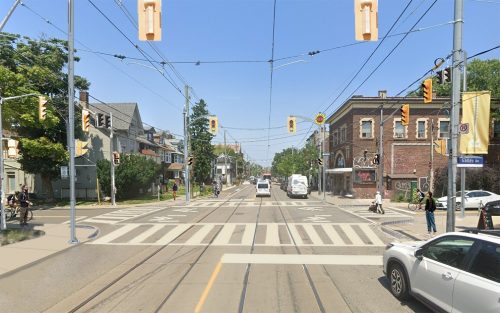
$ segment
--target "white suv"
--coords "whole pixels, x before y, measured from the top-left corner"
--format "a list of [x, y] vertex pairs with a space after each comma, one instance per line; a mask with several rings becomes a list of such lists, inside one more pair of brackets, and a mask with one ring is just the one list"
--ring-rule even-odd
[[388, 245], [383, 257], [384, 273], [390, 281], [390, 291], [397, 298], [401, 300], [407, 299], [411, 295], [423, 302], [436, 312], [473, 312], [496, 313], [500, 312], [500, 231], [480, 232], [475, 232], [453, 232], [444, 234], [426, 242], [393, 243]]

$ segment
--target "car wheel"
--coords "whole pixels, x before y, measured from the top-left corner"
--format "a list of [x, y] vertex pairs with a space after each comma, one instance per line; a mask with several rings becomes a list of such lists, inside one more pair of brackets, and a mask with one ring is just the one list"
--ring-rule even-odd
[[396, 298], [400, 300], [404, 300], [408, 299], [409, 295], [408, 281], [404, 272], [400, 264], [395, 263], [390, 266], [389, 272], [390, 291]]

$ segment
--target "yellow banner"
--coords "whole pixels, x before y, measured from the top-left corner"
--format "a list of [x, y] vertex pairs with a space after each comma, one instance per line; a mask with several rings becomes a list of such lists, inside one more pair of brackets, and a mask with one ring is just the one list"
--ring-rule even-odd
[[478, 92], [462, 92], [462, 124], [459, 126], [460, 136], [459, 150], [460, 154], [488, 154], [490, 115], [490, 107], [491, 91], [480, 91]]

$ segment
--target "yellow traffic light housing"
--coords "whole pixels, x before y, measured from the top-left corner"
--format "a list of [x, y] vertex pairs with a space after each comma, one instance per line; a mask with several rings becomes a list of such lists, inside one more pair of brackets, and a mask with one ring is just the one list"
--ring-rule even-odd
[[355, 39], [358, 41], [378, 41], [378, 0], [354, 0], [355, 24]]
[[410, 108], [409, 104], [403, 104], [401, 107], [401, 122], [403, 126], [407, 126], [409, 125], [410, 115]]
[[421, 86], [422, 88], [423, 95], [424, 99], [424, 103], [431, 103], [432, 101], [432, 79], [429, 78], [429, 79], [424, 80], [424, 81]]
[[161, 31], [161, 0], [138, 0], [138, 18], [139, 40], [144, 41], [160, 41], [162, 32]]
[[209, 119], [209, 132], [214, 135], [216, 135], [218, 131], [218, 118], [215, 116], [210, 116]]
[[82, 129], [83, 131], [88, 133], [90, 128], [90, 113], [88, 110], [82, 109]]
[[45, 96], [39, 96], [39, 120], [42, 121], [46, 119], [46, 118], [47, 100]]
[[88, 148], [89, 142], [87, 141], [83, 141], [76, 139], [75, 140], [75, 157], [80, 157], [84, 155], [88, 152], [89, 149]]
[[296, 117], [290, 116], [288, 118], [287, 124], [287, 128], [289, 133], [296, 133]]

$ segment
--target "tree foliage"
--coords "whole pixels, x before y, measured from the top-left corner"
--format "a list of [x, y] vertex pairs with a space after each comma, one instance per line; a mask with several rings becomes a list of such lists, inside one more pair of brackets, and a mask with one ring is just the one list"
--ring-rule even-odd
[[[58, 176], [60, 166], [67, 163], [68, 155], [65, 149], [67, 145], [66, 123], [63, 117], [67, 116], [67, 75], [65, 71], [67, 63], [67, 42], [56, 39], [45, 39], [35, 40], [17, 35], [8, 35], [0, 37], [0, 90], [2, 97], [18, 96], [33, 93], [45, 95], [49, 98], [47, 116], [44, 121], [39, 121], [38, 112], [38, 97], [33, 96], [5, 101], [2, 112], [2, 119], [4, 128], [12, 131], [21, 138], [20, 152], [21, 156], [19, 161], [24, 171], [34, 174], [40, 174], [44, 183], [45, 191], [49, 200], [53, 198], [51, 180]], [[75, 76], [75, 87], [84, 90], [88, 89], [89, 83], [83, 78]], [[77, 127], [77, 134], [81, 134], [81, 130]]]
[[99, 187], [102, 193], [107, 196], [111, 195], [110, 189], [111, 191], [111, 178], [110, 174], [111, 168], [111, 163], [109, 160], [105, 159], [100, 159], [102, 160], [98, 160], [96, 165], [97, 169], [97, 177], [99, 181]]
[[161, 171], [161, 166], [154, 161], [143, 156], [135, 155], [128, 155], [120, 159], [120, 164], [115, 169], [115, 184], [117, 191], [117, 197], [120, 199], [132, 198], [149, 189]]
[[272, 164], [272, 172], [273, 176], [283, 177], [287, 177], [293, 174], [300, 174], [308, 176], [311, 175], [317, 175], [317, 159], [319, 154], [317, 149], [312, 142], [311, 142], [301, 149], [288, 148], [279, 153], [275, 154]]
[[202, 99], [193, 106], [190, 118], [189, 130], [191, 149], [191, 154], [194, 158], [194, 176], [193, 174], [194, 181], [200, 184], [208, 182], [210, 178], [212, 163], [214, 158], [213, 147], [211, 143], [213, 136], [208, 130], [208, 119], [206, 116], [209, 114], [206, 102]]

